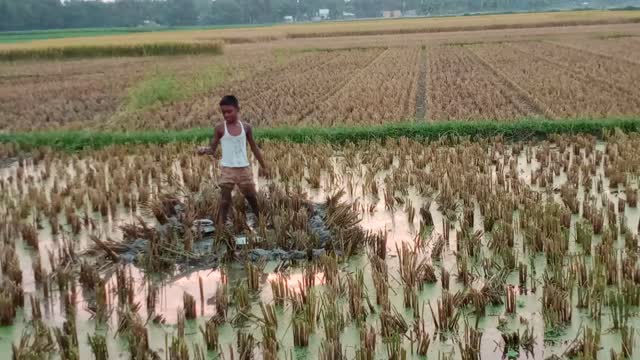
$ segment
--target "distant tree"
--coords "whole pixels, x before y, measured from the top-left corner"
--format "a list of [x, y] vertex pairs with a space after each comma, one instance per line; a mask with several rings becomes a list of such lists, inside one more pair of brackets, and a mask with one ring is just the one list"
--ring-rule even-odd
[[383, 10], [383, 0], [352, 0], [355, 13], [357, 17], [376, 17], [380, 16]]
[[212, 3], [209, 14], [205, 17], [205, 24], [221, 25], [241, 23], [243, 19], [243, 10], [237, 2], [233, 0], [217, 0]]
[[193, 0], [167, 0], [166, 5], [165, 17], [167, 25], [178, 26], [185, 26], [197, 24], [198, 16], [195, 1]]
[[[539, 11], [552, 8], [564, 8], [580, 6], [581, 1], [575, 0], [116, 0], [104, 1], [92, 0], [0, 0], [0, 31], [61, 28], [104, 27], [123, 27], [138, 26], [147, 19], [163, 25], [180, 26], [187, 26], [199, 24], [242, 24], [266, 23], [282, 21], [284, 16], [292, 16], [300, 20], [316, 15], [319, 9], [330, 9], [330, 18], [341, 18], [344, 11], [352, 12], [358, 17], [379, 17], [383, 10], [417, 10], [418, 14], [431, 15], [456, 14], [483, 11], [523, 11], [530, 10]], [[594, 6], [620, 6], [620, 0], [594, 0]]]
[[286, 16], [297, 16], [297, 12], [298, 6], [297, 2], [294, 0], [279, 0], [281, 1], [276, 0], [274, 4], [274, 17], [273, 21], [278, 21], [282, 20]]

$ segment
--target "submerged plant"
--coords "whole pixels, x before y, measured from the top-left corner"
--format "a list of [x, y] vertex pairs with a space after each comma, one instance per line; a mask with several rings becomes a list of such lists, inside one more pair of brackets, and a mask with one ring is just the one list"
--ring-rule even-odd
[[364, 304], [366, 294], [364, 291], [364, 274], [362, 270], [358, 270], [354, 276], [349, 275], [347, 279], [348, 286], [349, 306], [349, 311], [351, 315], [351, 319], [356, 322], [359, 323], [366, 320], [367, 314], [367, 310]]
[[169, 358], [173, 360], [190, 360], [188, 346], [185, 339], [179, 336], [177, 337], [173, 337], [171, 343], [169, 350]]
[[253, 359], [253, 355], [255, 346], [255, 340], [253, 336], [249, 334], [243, 332], [239, 332], [237, 336], [237, 348], [240, 360], [249, 360]]
[[466, 323], [465, 328], [464, 336], [463, 340], [458, 342], [458, 346], [460, 351], [461, 357], [464, 360], [479, 360], [481, 357], [480, 346], [483, 333], [476, 329], [470, 327]]
[[96, 360], [108, 360], [109, 358], [108, 349], [105, 336], [98, 334], [94, 334], [93, 336], [89, 334], [88, 337], [88, 342], [91, 348], [93, 355]]
[[185, 318], [188, 320], [192, 320], [196, 318], [197, 317], [196, 306], [196, 302], [194, 297], [186, 292], [184, 292], [183, 295], [183, 305]]
[[80, 360], [77, 333], [75, 323], [75, 317], [69, 320], [64, 322], [62, 329], [58, 328], [54, 329], [55, 336], [57, 341], [60, 352], [61, 359], [66, 360]]
[[200, 325], [200, 331], [203, 336], [206, 347], [208, 351], [214, 351], [218, 349], [219, 343], [219, 338], [218, 325], [214, 319], [209, 319], [204, 325], [204, 327]]
[[598, 356], [597, 354], [600, 349], [600, 334], [599, 329], [594, 330], [591, 328], [582, 328], [582, 337], [577, 341], [573, 342], [569, 348], [565, 351], [565, 355], [571, 358], [574, 358], [580, 356], [581, 359], [590, 360], [597, 360]]
[[434, 323], [437, 331], [443, 339], [445, 338], [447, 333], [453, 333], [458, 327], [458, 321], [460, 313], [457, 309], [457, 305], [453, 296], [449, 292], [445, 291], [437, 302], [437, 317], [430, 303], [429, 306]]

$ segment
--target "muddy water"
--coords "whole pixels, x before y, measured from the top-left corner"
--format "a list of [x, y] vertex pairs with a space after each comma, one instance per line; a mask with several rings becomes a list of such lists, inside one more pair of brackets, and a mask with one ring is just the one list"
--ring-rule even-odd
[[[219, 269], [208, 269], [186, 274], [153, 278], [162, 287], [155, 313], [163, 314], [166, 324], [148, 324], [151, 347], [163, 355], [165, 351], [165, 339], [175, 335], [176, 312], [182, 308], [182, 293], [187, 292], [196, 297], [198, 320], [187, 322], [186, 335], [191, 344], [203, 343], [198, 327], [216, 312], [212, 299], [223, 276]], [[542, 293], [540, 285], [536, 293], [519, 294], [517, 316], [505, 316], [504, 306], [488, 307], [486, 316], [479, 320], [479, 326], [484, 332], [480, 351], [484, 360], [502, 357], [501, 334], [498, 326], [501, 319], [509, 331], [524, 330], [523, 319], [534, 328], [536, 339], [534, 358], [539, 359], [555, 354], [561, 355], [575, 337], [582, 325], [594, 326], [587, 313], [575, 309], [577, 301], [574, 297], [574, 316], [567, 331], [550, 342], [544, 343], [544, 325], [540, 300]], [[403, 308], [402, 287], [399, 282], [396, 246], [404, 242], [413, 242], [419, 232], [419, 216], [410, 224], [402, 205], [394, 211], [385, 210], [384, 200], [362, 193], [363, 179], [353, 175], [349, 180], [353, 191], [347, 194], [348, 201], [359, 203], [364, 210], [373, 205], [375, 212], [362, 211], [362, 227], [367, 230], [387, 232], [388, 262], [391, 282], [390, 300], [410, 324], [413, 320], [412, 311]], [[107, 334], [109, 352], [112, 358], [127, 358], [126, 342], [114, 336], [116, 316], [112, 316], [109, 324], [98, 326], [86, 310], [82, 292], [78, 286], [78, 311], [77, 322], [81, 358], [90, 358], [90, 350], [86, 341], [87, 335], [96, 332]], [[121, 236], [119, 225], [134, 220], [141, 212], [131, 212], [120, 208], [115, 218], [102, 219], [99, 214], [93, 214], [98, 225], [93, 231], [84, 231], [75, 238], [80, 249], [84, 248], [90, 243], [89, 236], [98, 233], [117, 239]], [[0, 353], [9, 354], [12, 343], [17, 342], [31, 315], [30, 303], [26, 300], [24, 309], [19, 311], [15, 325], [0, 328]], [[432, 242], [444, 233], [442, 215], [438, 210], [437, 197], [425, 198], [414, 188], [410, 188], [406, 197], [418, 211], [427, 201], [431, 201], [430, 213], [434, 221], [434, 227], [429, 237]], [[16, 246], [23, 271], [25, 295], [37, 294], [31, 266], [34, 252], [17, 239]], [[281, 344], [281, 357], [294, 347], [290, 328], [291, 308], [278, 309], [278, 326], [277, 337]], [[535, 190], [560, 201], [559, 196], [531, 184], [531, 174], [541, 166], [534, 157], [529, 164], [523, 151], [517, 159], [517, 175]], [[359, 254], [343, 265], [342, 273], [364, 269], [368, 296], [375, 302], [375, 293], [367, 256]], [[449, 271], [452, 276], [450, 292], [454, 292], [464, 287], [455, 280], [456, 262], [454, 250], [456, 246], [456, 231], [451, 231], [441, 266]], [[61, 327], [64, 319], [59, 293], [54, 293], [50, 300], [43, 304], [43, 315], [48, 325]], [[268, 263], [261, 281], [262, 287], [252, 305], [252, 312], [260, 317], [259, 301], [270, 303], [273, 297], [269, 283], [277, 263]], [[26, 173], [33, 176], [35, 185], [51, 189], [54, 177], [62, 186], [66, 177], [73, 177], [73, 166], [66, 167], [68, 175], [55, 174], [45, 181], [41, 179], [42, 167], [26, 166]], [[342, 345], [348, 357], [352, 359], [359, 344], [359, 332], [355, 325], [349, 324], [342, 334]], [[51, 230], [46, 224], [40, 232], [40, 254], [44, 266], [48, 266], [47, 251], [60, 244], [61, 238], [50, 236]], [[306, 349], [295, 349], [294, 356], [300, 359], [317, 358], [322, 338], [322, 331], [316, 331]], [[453, 353], [455, 358], [460, 356], [453, 336], [445, 341], [434, 340], [428, 358], [434, 358], [440, 353]], [[136, 282], [136, 301], [144, 305], [146, 295], [145, 274], [132, 266], [127, 267]], [[620, 333], [603, 331], [600, 355], [607, 356], [610, 348], [620, 351]], [[439, 282], [435, 284], [427, 284], [419, 294], [420, 301], [433, 304], [443, 292]], [[335, 187], [323, 176], [321, 189], [307, 189], [311, 200], [321, 202]], [[220, 340], [228, 353], [228, 344], [235, 344], [236, 330], [227, 323], [220, 328]], [[224, 271], [230, 285], [246, 278], [241, 264], [233, 264]], [[640, 216], [640, 210], [627, 207], [623, 215], [629, 228], [636, 233]], [[618, 193], [609, 191], [608, 180], [604, 176], [604, 168], [600, 165], [594, 178], [603, 178], [605, 195], [611, 200], [617, 200]], [[547, 262], [542, 254], [533, 258], [539, 284]], [[288, 285], [294, 289], [302, 278], [300, 269], [293, 268], [290, 273]], [[0, 178], [14, 177], [18, 165], [14, 163], [0, 170]], [[476, 205], [474, 230], [482, 230], [482, 215]], [[559, 187], [568, 180], [565, 173], [553, 177], [553, 187]], [[384, 178], [388, 172], [382, 172], [376, 177], [380, 195], [384, 193]], [[609, 309], [604, 307], [602, 329], [610, 328]], [[382, 359], [387, 357], [383, 344], [379, 339], [376, 357]], [[570, 246], [574, 249], [575, 223], [579, 216], [573, 215]], [[318, 293], [323, 294], [323, 275], [319, 273], [316, 280]], [[367, 322], [379, 328], [378, 313], [368, 317]], [[251, 326], [244, 331], [252, 332], [256, 338], [261, 338], [258, 326]], [[591, 189], [580, 188], [580, 194], [595, 194], [595, 180]], [[509, 284], [518, 285], [518, 273], [512, 273], [508, 280]], [[428, 332], [433, 334], [436, 328], [427, 314]], [[200, 300], [199, 278], [203, 281], [204, 302]], [[517, 235], [515, 249], [522, 249], [522, 237]], [[640, 321], [636, 315], [629, 324], [634, 327], [640, 326]], [[142, 305], [139, 313], [143, 319], [147, 318], [147, 309]], [[410, 341], [404, 341], [403, 346], [412, 354]], [[256, 178], [258, 185], [264, 187], [269, 182]], [[599, 143], [596, 150], [604, 151], [605, 143]], [[112, 289], [117, 285], [113, 278], [109, 285]], [[475, 322], [475, 317], [469, 314], [469, 323]], [[346, 299], [336, 299], [346, 307]], [[485, 246], [489, 235], [485, 235], [482, 242]], [[640, 353], [637, 341], [634, 354]], [[523, 351], [519, 358], [527, 358]], [[112, 292], [112, 303], [117, 302]], [[15, 188], [7, 193], [14, 194]]]

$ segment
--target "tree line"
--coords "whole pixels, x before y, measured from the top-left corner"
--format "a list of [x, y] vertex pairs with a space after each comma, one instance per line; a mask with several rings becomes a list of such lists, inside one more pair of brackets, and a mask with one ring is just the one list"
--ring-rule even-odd
[[[329, 9], [330, 18], [335, 19], [343, 18], [345, 13], [353, 14], [357, 17], [379, 17], [384, 10], [399, 10], [417, 15], [459, 14], [469, 12], [498, 12], [532, 10], [578, 6], [584, 2], [580, 0], [214, 0], [116, 0], [107, 2], [96, 0], [0, 0], [0, 31], [17, 30], [77, 28], [132, 27], [153, 24], [164, 26], [179, 26], [245, 24], [260, 24], [281, 22], [286, 15], [298, 20], [308, 20], [317, 15], [319, 9]], [[618, 0], [595, 0], [601, 2], [610, 2]]]

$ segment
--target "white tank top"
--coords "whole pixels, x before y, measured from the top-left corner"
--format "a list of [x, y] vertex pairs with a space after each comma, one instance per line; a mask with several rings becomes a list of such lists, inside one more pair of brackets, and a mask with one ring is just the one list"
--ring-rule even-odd
[[239, 121], [241, 128], [241, 133], [236, 136], [232, 136], [228, 131], [226, 123], [224, 121], [224, 134], [220, 141], [222, 149], [222, 158], [220, 163], [222, 167], [239, 168], [247, 167], [250, 165], [247, 154], [247, 148], [246, 135], [243, 124]]

